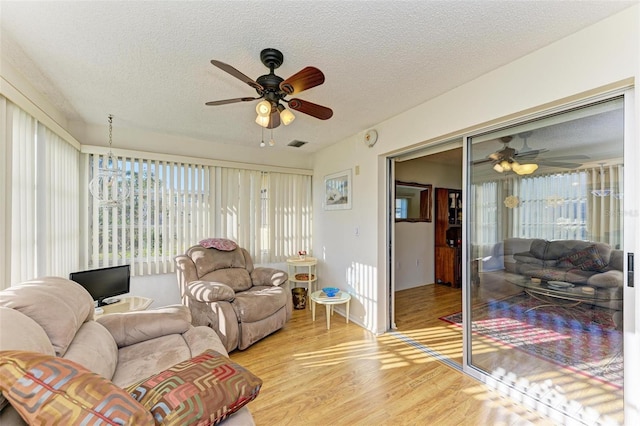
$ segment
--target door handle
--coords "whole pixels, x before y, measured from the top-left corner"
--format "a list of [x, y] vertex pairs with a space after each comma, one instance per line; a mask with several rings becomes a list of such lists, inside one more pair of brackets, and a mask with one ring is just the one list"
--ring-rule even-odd
[[630, 287], [634, 287], [634, 253], [628, 253], [628, 286]]

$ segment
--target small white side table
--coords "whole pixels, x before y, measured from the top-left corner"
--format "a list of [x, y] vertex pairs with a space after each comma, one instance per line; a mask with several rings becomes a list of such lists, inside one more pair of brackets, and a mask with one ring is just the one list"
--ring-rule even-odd
[[96, 318], [103, 315], [115, 313], [121, 313], [135, 311], [140, 311], [145, 310], [152, 304], [153, 300], [149, 298], [138, 296], [124, 296], [126, 297], [121, 297], [119, 301], [115, 303], [109, 305], [105, 305], [101, 307], [103, 309], [103, 313], [94, 315], [95, 319]]
[[330, 318], [333, 313], [333, 305], [342, 304], [346, 303], [346, 323], [349, 323], [349, 309], [351, 294], [341, 291], [333, 297], [328, 297], [322, 290], [312, 292], [310, 297], [311, 301], [312, 315], [312, 320], [315, 321], [316, 303], [325, 305], [326, 311], [326, 321], [327, 329], [330, 330]]
[[291, 257], [286, 260], [288, 267], [289, 282], [296, 287], [300, 284], [306, 284], [308, 293], [313, 292], [317, 278], [316, 268], [317, 262], [317, 258], [309, 256], [305, 256], [304, 258], [296, 257]]

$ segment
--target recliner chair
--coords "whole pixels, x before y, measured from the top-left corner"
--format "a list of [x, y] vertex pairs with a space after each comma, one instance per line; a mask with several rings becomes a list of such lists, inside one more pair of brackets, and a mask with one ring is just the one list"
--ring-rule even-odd
[[218, 334], [228, 352], [236, 349], [243, 350], [259, 340], [280, 329], [291, 317], [293, 306], [288, 281], [288, 274], [281, 270], [263, 267], [254, 268], [253, 262], [248, 252], [240, 247], [227, 251], [195, 245], [187, 250], [185, 254], [176, 257], [177, 273], [182, 302], [190, 308], [192, 315], [192, 325], [208, 325]]

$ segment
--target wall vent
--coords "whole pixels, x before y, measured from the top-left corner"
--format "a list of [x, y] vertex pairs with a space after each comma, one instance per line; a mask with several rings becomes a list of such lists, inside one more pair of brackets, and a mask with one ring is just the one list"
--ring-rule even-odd
[[297, 140], [293, 140], [287, 145], [289, 146], [298, 148], [303, 146], [304, 145], [308, 143], [308, 142]]

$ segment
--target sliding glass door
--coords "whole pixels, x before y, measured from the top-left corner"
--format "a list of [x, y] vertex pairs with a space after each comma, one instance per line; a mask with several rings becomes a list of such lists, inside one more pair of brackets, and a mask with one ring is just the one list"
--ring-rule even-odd
[[465, 302], [467, 365], [490, 383], [505, 389], [524, 404], [558, 417], [566, 416], [587, 423], [624, 424], [624, 396], [623, 311], [625, 287], [624, 194], [624, 149], [625, 117], [624, 98], [620, 96], [468, 138], [466, 259], [467, 285]]

